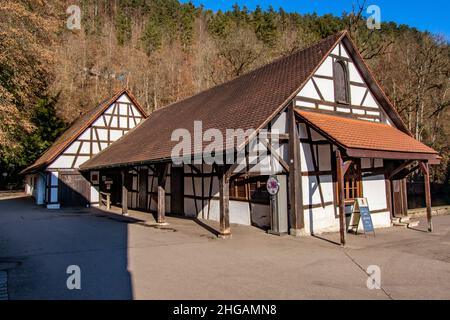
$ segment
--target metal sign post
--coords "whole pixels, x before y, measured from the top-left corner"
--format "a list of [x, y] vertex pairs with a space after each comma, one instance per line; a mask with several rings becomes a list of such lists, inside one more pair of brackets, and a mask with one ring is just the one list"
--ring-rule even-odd
[[270, 216], [271, 226], [268, 232], [272, 234], [279, 235], [281, 234], [280, 230], [279, 215], [277, 196], [279, 192], [280, 188], [280, 184], [276, 176], [270, 176], [267, 181], [266, 187], [268, 192], [270, 196]]

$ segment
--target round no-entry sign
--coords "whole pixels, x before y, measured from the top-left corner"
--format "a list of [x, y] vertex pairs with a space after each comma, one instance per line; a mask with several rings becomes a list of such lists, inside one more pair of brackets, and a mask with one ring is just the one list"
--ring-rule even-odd
[[278, 180], [276, 176], [270, 176], [267, 181], [267, 183], [266, 187], [269, 194], [273, 196], [277, 194], [279, 191], [280, 185]]

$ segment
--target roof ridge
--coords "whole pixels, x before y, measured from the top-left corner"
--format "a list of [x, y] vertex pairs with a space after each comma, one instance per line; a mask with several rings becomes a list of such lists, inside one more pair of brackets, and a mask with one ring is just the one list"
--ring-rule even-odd
[[[323, 38], [308, 46], [297, 50], [287, 55], [278, 57], [270, 62], [247, 72], [239, 76], [216, 85], [201, 91], [188, 97], [179, 100], [154, 110], [152, 114], [161, 110], [163, 110], [178, 103], [192, 98], [210, 91], [233, 83], [243, 78], [251, 75], [256, 73], [262, 69], [267, 68], [283, 60], [291, 57], [307, 50], [310, 50], [317, 46], [319, 46], [325, 42], [328, 41], [334, 37], [337, 37], [335, 42], [345, 34], [348, 34], [347, 30], [341, 30], [341, 31]], [[325, 55], [326, 51], [322, 54]]]

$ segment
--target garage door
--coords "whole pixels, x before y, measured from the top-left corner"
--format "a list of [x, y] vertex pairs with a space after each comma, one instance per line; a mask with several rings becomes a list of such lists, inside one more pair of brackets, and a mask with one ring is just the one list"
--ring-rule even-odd
[[89, 198], [90, 183], [83, 177], [79, 174], [74, 173], [70, 174], [62, 173], [60, 176], [60, 202], [62, 206], [85, 206], [90, 203]]

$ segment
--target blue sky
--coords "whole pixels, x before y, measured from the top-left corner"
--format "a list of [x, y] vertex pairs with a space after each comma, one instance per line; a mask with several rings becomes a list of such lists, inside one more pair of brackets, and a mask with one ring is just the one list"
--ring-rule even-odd
[[[374, 4], [379, 6], [381, 10], [381, 21], [393, 21], [399, 24], [406, 24], [417, 28], [420, 30], [426, 30], [435, 33], [440, 33], [445, 35], [447, 39], [450, 39], [450, 0], [430, 0], [426, 1], [422, 0], [366, 0], [368, 5]], [[356, 3], [356, 0], [193, 0], [192, 2], [197, 5], [203, 4], [205, 8], [215, 10], [221, 9], [223, 10], [230, 9], [234, 3], [238, 3], [241, 7], [245, 5], [250, 9], [254, 9], [258, 3], [261, 7], [266, 8], [271, 4], [276, 10], [280, 7], [290, 12], [309, 13], [315, 12], [320, 15], [330, 13], [340, 16], [343, 11], [351, 12], [352, 8], [352, 3]], [[180, 0], [183, 2], [188, 2], [188, 0]]]

